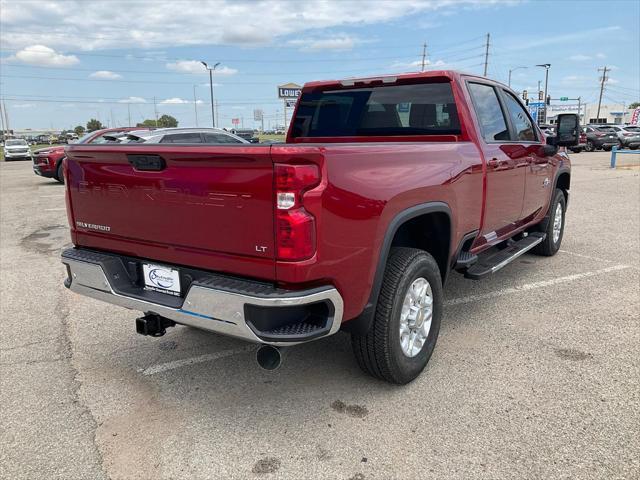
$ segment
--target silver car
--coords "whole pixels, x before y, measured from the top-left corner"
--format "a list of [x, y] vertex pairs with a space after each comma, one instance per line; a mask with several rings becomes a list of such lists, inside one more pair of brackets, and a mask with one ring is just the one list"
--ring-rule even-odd
[[127, 136], [126, 140], [121, 140], [121, 143], [163, 143], [186, 144], [248, 144], [249, 142], [238, 136], [230, 133], [222, 129], [212, 128], [167, 128], [149, 131], [139, 132], [130, 132]]

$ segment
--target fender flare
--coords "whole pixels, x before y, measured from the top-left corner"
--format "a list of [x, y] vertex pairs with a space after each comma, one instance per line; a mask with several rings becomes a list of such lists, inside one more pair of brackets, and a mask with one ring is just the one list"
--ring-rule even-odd
[[[437, 213], [443, 213], [448, 216], [450, 225], [450, 240], [453, 241], [453, 226], [451, 209], [447, 203], [438, 201], [434, 201], [416, 205], [408, 208], [398, 213], [388, 224], [380, 249], [370, 294], [367, 303], [359, 316], [345, 323], [343, 329], [348, 332], [363, 335], [368, 332], [373, 322], [375, 315], [375, 310], [379, 293], [381, 289], [383, 279], [387, 261], [391, 248], [392, 241], [401, 225], [412, 219], [426, 214]], [[447, 259], [445, 272], [441, 272], [443, 276], [443, 284], [450, 268], [450, 264], [449, 259]]]

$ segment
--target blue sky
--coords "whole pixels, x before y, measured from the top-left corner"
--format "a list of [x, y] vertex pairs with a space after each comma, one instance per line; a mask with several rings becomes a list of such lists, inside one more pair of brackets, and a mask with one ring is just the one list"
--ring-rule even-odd
[[239, 0], [193, 1], [182, 0], [85, 2], [77, 1], [0, 1], [0, 88], [13, 128], [70, 128], [97, 116], [104, 124], [127, 125], [130, 111], [132, 123], [154, 117], [154, 96], [159, 115], [165, 113], [175, 116], [182, 126], [195, 126], [194, 85], [200, 126], [211, 125], [208, 75], [198, 61], [222, 62], [214, 81], [220, 126], [231, 127], [231, 118], [242, 118], [246, 127], [254, 127], [253, 108], [265, 111], [265, 128], [283, 122], [282, 102], [278, 101], [276, 87], [282, 83], [419, 70], [423, 43], [427, 43], [428, 69], [452, 68], [482, 74], [485, 34], [491, 33], [488, 76], [506, 83], [509, 68], [527, 66], [512, 72], [512, 88], [535, 92], [538, 80], [544, 81], [544, 70], [534, 65], [550, 62], [549, 92], [552, 97], [581, 97], [588, 103], [597, 102], [600, 66], [612, 67], [602, 103], [629, 103], [640, 100], [640, 1], [483, 1], [479, 0], [311, 1], [276, 0], [255, 2]]

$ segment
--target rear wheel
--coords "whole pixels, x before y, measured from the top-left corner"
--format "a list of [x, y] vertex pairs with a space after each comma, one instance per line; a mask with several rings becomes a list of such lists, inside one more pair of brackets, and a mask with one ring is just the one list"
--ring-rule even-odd
[[413, 380], [422, 372], [434, 350], [439, 331], [442, 311], [442, 284], [438, 265], [430, 254], [422, 250], [410, 248], [393, 248], [385, 269], [382, 287], [378, 299], [374, 321], [368, 333], [364, 335], [352, 334], [352, 345], [358, 364], [365, 372], [390, 383], [405, 384]]
[[591, 141], [587, 141], [585, 148], [585, 151], [590, 152], [594, 151], [595, 150], [595, 146], [594, 145]]
[[560, 248], [564, 231], [566, 204], [566, 200], [564, 194], [561, 189], [556, 189], [550, 205], [548, 219], [546, 227], [543, 231], [546, 235], [545, 240], [532, 249], [532, 253], [543, 256], [554, 256]]

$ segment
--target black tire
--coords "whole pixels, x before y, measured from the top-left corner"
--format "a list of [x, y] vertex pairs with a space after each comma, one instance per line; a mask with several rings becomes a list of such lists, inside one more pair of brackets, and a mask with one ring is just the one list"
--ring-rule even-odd
[[585, 151], [588, 152], [592, 152], [595, 150], [595, 146], [594, 146], [593, 142], [589, 141], [588, 140], [585, 147]]
[[[382, 284], [377, 303], [374, 321], [368, 333], [364, 335], [352, 334], [352, 345], [357, 362], [363, 371], [373, 376], [394, 384], [406, 384], [415, 379], [426, 366], [435, 348], [440, 326], [443, 305], [442, 282], [438, 265], [430, 254], [422, 250], [410, 248], [393, 248], [388, 259]], [[433, 303], [432, 320], [428, 335], [419, 353], [412, 357], [404, 355], [400, 342], [400, 316], [407, 291], [414, 281], [421, 277], [426, 279], [431, 287]]]
[[64, 185], [65, 182], [63, 168], [64, 170], [63, 163], [64, 159], [62, 159], [58, 164], [57, 168], [56, 169], [56, 177], [55, 177], [57, 181]]
[[[543, 221], [541, 224], [542, 228], [538, 231], [542, 231], [547, 234], [545, 240], [532, 249], [532, 253], [543, 256], [554, 256], [560, 248], [564, 232], [566, 207], [566, 200], [564, 194], [561, 189], [556, 189], [549, 208], [548, 215], [548, 220]], [[553, 235], [555, 216], [558, 205], [560, 205], [562, 214], [560, 230], [558, 240], [554, 241]], [[546, 221], [546, 226], [544, 225]]]

